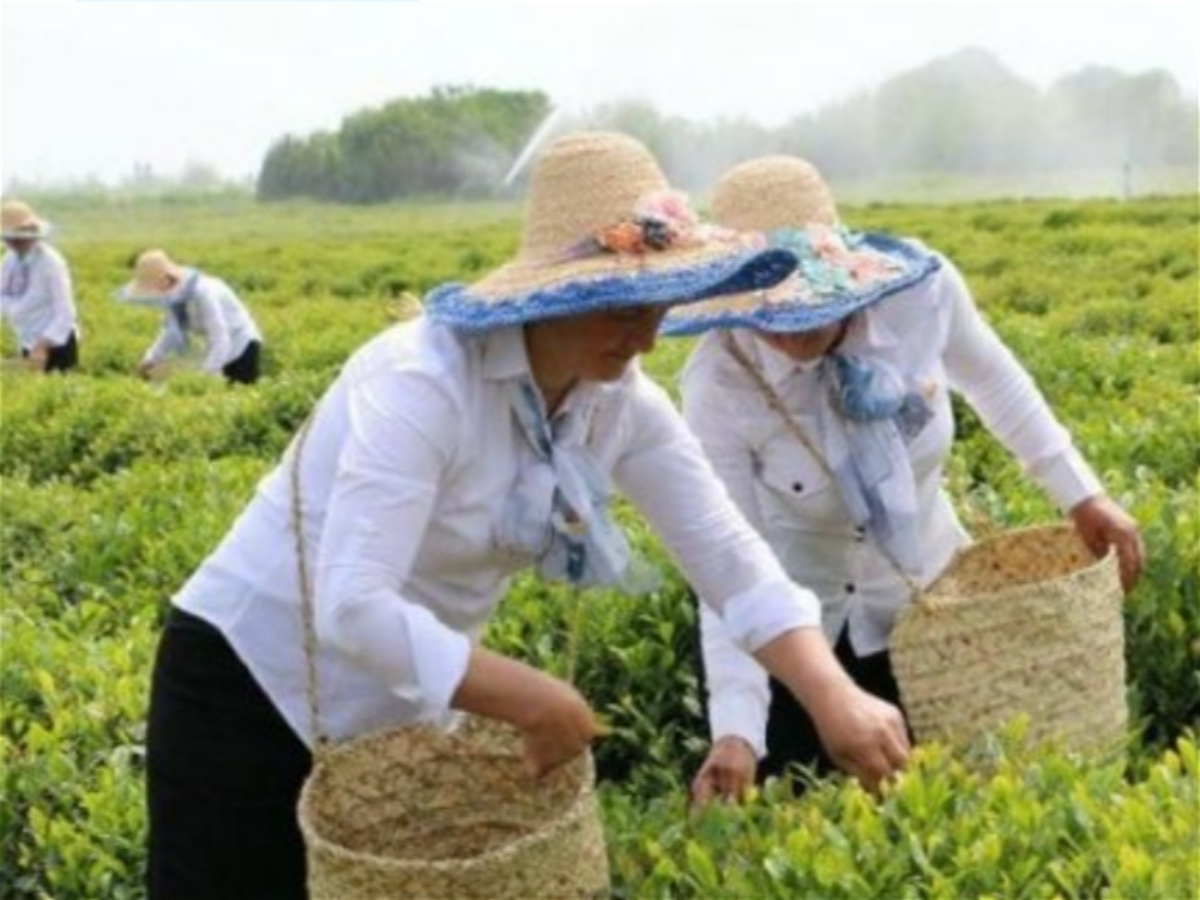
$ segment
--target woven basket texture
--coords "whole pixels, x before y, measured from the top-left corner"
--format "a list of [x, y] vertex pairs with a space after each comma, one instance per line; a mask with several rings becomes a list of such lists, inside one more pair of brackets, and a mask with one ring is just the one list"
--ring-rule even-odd
[[899, 617], [890, 642], [892, 662], [911, 727], [918, 740], [965, 745], [1021, 715], [1028, 717], [1027, 739], [1035, 745], [1049, 741], [1066, 750], [1116, 752], [1125, 741], [1127, 721], [1122, 595], [1114, 552], [1097, 561], [1068, 526], [1044, 526], [1005, 533], [967, 547], [915, 603], [909, 605]]
[[522, 771], [522, 747], [519, 732], [502, 723], [471, 717], [450, 733], [428, 726], [395, 729], [342, 742], [320, 753], [300, 799], [299, 818], [307, 849], [309, 891], [312, 900], [465, 900], [491, 898], [575, 900], [609, 895], [609, 874], [603, 832], [594, 790], [594, 765], [589, 752], [537, 782]]

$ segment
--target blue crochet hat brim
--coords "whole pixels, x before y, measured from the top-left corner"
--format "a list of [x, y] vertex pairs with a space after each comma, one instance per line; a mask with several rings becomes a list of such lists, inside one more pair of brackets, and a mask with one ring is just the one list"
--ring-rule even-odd
[[720, 295], [765, 290], [778, 284], [796, 269], [797, 256], [785, 248], [761, 247], [720, 255], [689, 265], [656, 268], [613, 265], [604, 271], [541, 286], [512, 297], [497, 298], [473, 291], [471, 284], [449, 283], [435, 288], [425, 297], [424, 312], [431, 319], [464, 332], [479, 332], [549, 318], [633, 306], [682, 304], [706, 300]]
[[749, 328], [765, 332], [792, 333], [815, 330], [827, 326], [925, 280], [941, 267], [940, 257], [913, 243], [880, 233], [854, 233], [842, 229], [847, 241], [860, 253], [868, 253], [889, 265], [889, 275], [864, 285], [855, 286], [848, 270], [817, 261], [811, 254], [800, 251], [799, 265], [792, 275], [772, 289], [723, 296], [712, 300], [673, 309], [664, 320], [659, 332], [665, 336], [693, 336], [712, 329]]

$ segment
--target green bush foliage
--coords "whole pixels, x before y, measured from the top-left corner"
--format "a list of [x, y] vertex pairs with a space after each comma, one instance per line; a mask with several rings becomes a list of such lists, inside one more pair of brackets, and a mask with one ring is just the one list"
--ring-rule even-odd
[[[1111, 491], [1142, 523], [1150, 561], [1146, 576], [1126, 604], [1129, 695], [1135, 726], [1126, 763], [1091, 764], [1051, 750], [1033, 755], [1002, 739], [981, 771], [926, 746], [902, 780], [877, 801], [841, 781], [819, 785], [795, 802], [783, 786], [770, 787], [746, 807], [688, 816], [684, 789], [706, 749], [691, 597], [671, 562], [630, 506], [619, 509], [639, 549], [663, 576], [657, 589], [643, 598], [596, 590], [580, 594], [520, 577], [485, 636], [489, 645], [560, 673], [569, 673], [614, 729], [596, 748], [617, 897], [1197, 897], [1196, 727], [1200, 721], [1200, 526], [1197, 513], [1197, 206], [1193, 197], [1129, 202], [1010, 202], [949, 206], [880, 206], [842, 211], [851, 224], [920, 236], [949, 254], [966, 274], [986, 315], [1027, 366]], [[351, 350], [404, 313], [406, 298], [448, 278], [468, 280], [504, 260], [517, 245], [516, 210], [497, 206], [340, 208], [285, 204], [261, 208], [233, 198], [179, 207], [96, 205], [45, 211], [60, 225], [60, 245], [73, 265], [84, 329], [81, 372], [42, 379], [7, 366], [0, 376], [0, 900], [140, 898], [144, 832], [142, 772], [146, 693], [157, 630], [170, 595], [215, 545]], [[180, 366], [164, 383], [142, 384], [130, 371], [160, 325], [156, 315], [111, 301], [137, 252], [152, 244], [231, 280], [254, 310], [267, 337], [266, 377], [256, 386], [231, 388]], [[960, 433], [947, 478], [966, 521], [977, 533], [1054, 519], [1058, 514], [965, 407], [960, 407]], [[691, 342], [664, 340], [643, 364], [670, 391]]]

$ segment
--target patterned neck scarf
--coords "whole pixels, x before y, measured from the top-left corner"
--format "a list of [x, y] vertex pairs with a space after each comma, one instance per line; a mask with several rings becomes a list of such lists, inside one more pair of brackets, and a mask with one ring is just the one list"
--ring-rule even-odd
[[30, 254], [18, 255], [14, 253], [14, 264], [9, 267], [5, 277], [2, 290], [4, 295], [10, 297], [22, 297], [29, 289], [31, 278], [31, 263]]
[[607, 505], [612, 486], [591, 455], [585, 443], [592, 405], [586, 404], [549, 419], [540, 393], [528, 375], [513, 382], [509, 404], [537, 459], [522, 469], [507, 499], [498, 528], [498, 544], [536, 557], [542, 577], [578, 585], [597, 584], [624, 584], [630, 569], [631, 553], [625, 534], [612, 520]]
[[194, 293], [199, 279], [199, 273], [195, 270], [188, 277], [178, 291], [161, 302], [167, 313], [167, 327], [172, 333], [177, 343], [186, 348], [190, 341], [191, 326], [189, 313], [187, 305]]
[[843, 353], [825, 355], [818, 369], [818, 376], [828, 387], [828, 403], [819, 403], [818, 407], [825, 460], [835, 478], [854, 524], [864, 529], [906, 574], [919, 577], [921, 566], [916, 484], [906, 445], [934, 415], [924, 397], [888, 363]]

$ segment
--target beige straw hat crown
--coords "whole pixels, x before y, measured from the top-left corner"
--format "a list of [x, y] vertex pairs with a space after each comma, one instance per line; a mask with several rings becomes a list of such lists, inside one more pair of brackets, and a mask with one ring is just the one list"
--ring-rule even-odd
[[138, 256], [134, 266], [134, 277], [119, 292], [120, 299], [129, 300], [162, 300], [175, 296], [193, 271], [174, 262], [163, 249], [154, 248], [146, 250]]
[[795, 157], [776, 155], [751, 160], [733, 167], [719, 179], [711, 204], [716, 223], [743, 232], [762, 232], [769, 245], [789, 250], [799, 258], [795, 272], [776, 286], [723, 296], [671, 310], [661, 330], [666, 335], [693, 335], [714, 328], [747, 327], [770, 332], [802, 332], [822, 328], [926, 278], [940, 267], [940, 259], [920, 245], [883, 234], [855, 232], [841, 224], [833, 194], [815, 165]]
[[804, 228], [813, 224], [836, 226], [840, 221], [832, 192], [816, 167], [807, 161], [794, 157], [778, 155], [760, 158], [735, 166], [723, 175], [718, 182], [712, 201], [713, 220], [729, 227], [747, 231], [771, 231], [782, 228]]
[[567, 247], [580, 238], [628, 216], [643, 195], [670, 189], [666, 179], [648, 150], [636, 140], [621, 134], [588, 132], [563, 136], [540, 160], [531, 177], [521, 248], [516, 261], [535, 264], [552, 262]]
[[758, 237], [700, 223], [683, 194], [672, 190], [654, 157], [642, 144], [627, 135], [605, 132], [580, 132], [556, 138], [539, 156], [532, 171], [520, 249], [512, 260], [471, 285], [447, 284], [432, 291], [425, 302], [428, 314], [434, 319], [465, 330], [480, 330], [552, 316], [639, 304], [688, 302], [717, 294], [775, 285], [794, 268], [795, 260], [786, 251], [772, 250]]
[[0, 209], [0, 236], [4, 239], [38, 239], [47, 236], [52, 229], [49, 224], [37, 216], [30, 205], [21, 201], [12, 200], [4, 202]]

